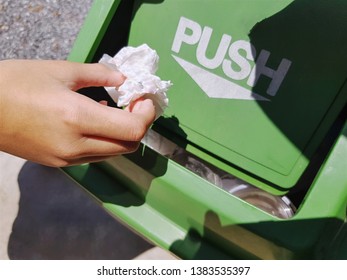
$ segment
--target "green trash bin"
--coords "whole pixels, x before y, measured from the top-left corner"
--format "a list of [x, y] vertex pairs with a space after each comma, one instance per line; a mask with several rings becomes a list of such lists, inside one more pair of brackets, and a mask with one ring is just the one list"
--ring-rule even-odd
[[[113, 55], [126, 45], [137, 46], [145, 43], [158, 52], [160, 59], [158, 74], [163, 80], [171, 80], [174, 84], [168, 93], [170, 104], [163, 116], [158, 119], [144, 139], [139, 150], [133, 154], [116, 157], [101, 163], [64, 168], [66, 172], [102, 204], [105, 210], [154, 243], [185, 259], [347, 259], [346, 225], [347, 179], [347, 139], [346, 109], [347, 93], [347, 38], [344, 34], [347, 15], [347, 2], [340, 0], [325, 1], [261, 0], [244, 1], [240, 0], [134, 0], [130, 1], [96, 0], [93, 5], [69, 57], [72, 61], [97, 62], [104, 53]], [[80, 92], [97, 100], [106, 98], [105, 89], [91, 88]]]

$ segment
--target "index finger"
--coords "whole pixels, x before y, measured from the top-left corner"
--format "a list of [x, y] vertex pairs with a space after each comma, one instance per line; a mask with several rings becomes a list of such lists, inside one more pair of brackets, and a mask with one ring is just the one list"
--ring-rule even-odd
[[63, 81], [65, 81], [70, 89], [74, 91], [86, 87], [97, 86], [114, 87], [118, 87], [124, 82], [125, 78], [123, 74], [102, 64], [98, 63], [81, 63], [66, 61], [55, 62], [55, 71], [57, 71], [61, 77]]

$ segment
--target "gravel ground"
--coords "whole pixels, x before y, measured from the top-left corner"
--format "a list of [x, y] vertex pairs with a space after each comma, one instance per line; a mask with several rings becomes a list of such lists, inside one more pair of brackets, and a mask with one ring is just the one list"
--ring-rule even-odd
[[92, 0], [0, 0], [0, 40], [1, 44], [0, 55], [0, 60], [13, 58], [34, 59], [66, 59], [72, 47], [74, 41], [81, 27], [86, 14], [90, 8]]

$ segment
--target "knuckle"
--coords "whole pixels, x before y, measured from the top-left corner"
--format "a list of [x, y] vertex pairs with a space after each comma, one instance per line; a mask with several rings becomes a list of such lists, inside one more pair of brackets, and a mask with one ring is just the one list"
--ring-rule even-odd
[[128, 144], [127, 147], [127, 152], [130, 153], [137, 151], [140, 145], [140, 142], [132, 142]]
[[79, 112], [78, 108], [71, 106], [64, 106], [64, 107], [60, 113], [61, 115], [62, 120], [66, 126], [67, 125], [69, 127], [75, 127], [77, 123], [78, 125]]
[[68, 151], [61, 151], [57, 153], [57, 156], [60, 162], [60, 164], [61, 164], [65, 165], [64, 164], [69, 162], [70, 161], [74, 158], [75, 158], [74, 154]]
[[58, 168], [65, 167], [69, 166], [69, 162], [68, 161], [61, 158], [56, 158], [52, 160], [51, 161], [49, 165], [52, 167]]
[[131, 133], [132, 137], [131, 137], [133, 141], [138, 142], [142, 140], [146, 133], [148, 128], [145, 122], [139, 118], [137, 118], [132, 128], [132, 132]]
[[61, 165], [59, 167], [67, 166], [69, 163], [70, 162], [79, 157], [79, 152], [77, 148], [76, 150], [76, 147], [69, 145], [60, 145], [62, 146], [57, 146], [55, 149], [55, 155], [57, 159], [57, 164]]

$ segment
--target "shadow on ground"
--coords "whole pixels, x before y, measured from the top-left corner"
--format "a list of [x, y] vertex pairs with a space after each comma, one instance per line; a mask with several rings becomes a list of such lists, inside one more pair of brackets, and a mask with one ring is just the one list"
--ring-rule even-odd
[[117, 222], [98, 205], [89, 196], [58, 169], [46, 167], [27, 161], [19, 173], [18, 180], [20, 191], [19, 211], [13, 226], [8, 245], [8, 254], [10, 259], [117, 259], [131, 259], [153, 246]]

